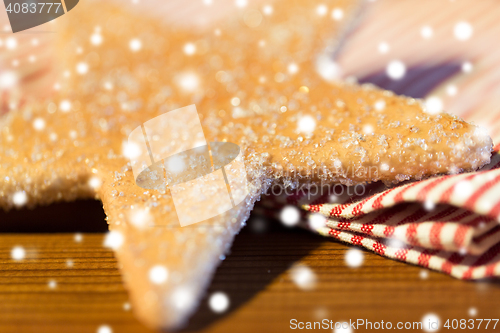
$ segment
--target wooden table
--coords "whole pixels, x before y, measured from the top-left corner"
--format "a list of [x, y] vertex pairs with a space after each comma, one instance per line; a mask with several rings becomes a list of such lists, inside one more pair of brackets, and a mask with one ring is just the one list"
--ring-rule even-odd
[[[500, 285], [496, 281], [467, 282], [398, 262], [364, 251], [364, 264], [359, 268], [349, 268], [343, 260], [349, 246], [300, 230], [285, 229], [275, 222], [265, 221], [266, 231], [258, 233], [251, 227], [260, 220], [253, 216], [248, 225], [236, 239], [231, 253], [218, 269], [208, 292], [223, 291], [230, 297], [230, 309], [223, 314], [215, 314], [208, 308], [206, 296], [185, 331], [214, 332], [290, 332], [290, 320], [306, 321], [319, 321], [326, 318], [336, 321], [363, 319], [371, 321], [391, 321], [395, 326], [398, 321], [419, 321], [427, 313], [435, 313], [442, 319], [469, 319], [470, 307], [477, 309], [477, 318], [500, 318]], [[134, 318], [132, 311], [126, 309], [128, 298], [112, 252], [102, 247], [103, 232], [107, 230], [100, 202], [84, 201], [70, 204], [60, 204], [34, 210], [0, 214], [0, 268], [0, 332], [96, 332], [101, 325], [109, 325], [114, 332], [151, 332]], [[318, 284], [311, 290], [302, 290], [292, 281], [289, 269], [294, 263], [305, 264], [315, 272]], [[18, 262], [11, 259], [11, 249], [18, 244], [26, 249], [26, 259]], [[76, 230], [83, 231], [81, 242], [74, 241]], [[421, 277], [423, 271], [428, 273], [426, 280]], [[442, 328], [441, 332], [452, 331]], [[422, 330], [404, 330], [409, 332]]]

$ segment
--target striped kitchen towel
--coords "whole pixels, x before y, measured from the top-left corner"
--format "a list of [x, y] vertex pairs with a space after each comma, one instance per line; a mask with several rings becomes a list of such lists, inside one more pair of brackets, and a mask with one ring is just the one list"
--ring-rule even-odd
[[376, 193], [365, 196], [339, 196], [335, 193], [347, 193], [346, 187], [341, 191], [330, 186], [331, 191], [325, 190], [320, 195], [310, 196], [308, 192], [303, 190], [292, 196], [270, 197], [263, 201], [263, 206], [274, 212], [280, 212], [278, 208], [296, 204], [305, 210], [300, 225], [324, 236], [331, 237], [353, 245], [361, 246], [383, 256], [443, 272], [461, 279], [479, 279], [500, 276], [500, 195], [500, 154], [495, 152], [491, 163], [477, 172], [442, 176], [405, 184], [380, 191], [380, 185], [369, 185], [367, 193], [375, 189]]

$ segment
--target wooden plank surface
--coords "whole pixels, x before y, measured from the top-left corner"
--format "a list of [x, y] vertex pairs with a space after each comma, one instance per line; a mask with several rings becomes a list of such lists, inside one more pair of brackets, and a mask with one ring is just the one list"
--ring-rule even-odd
[[[365, 251], [363, 265], [358, 268], [349, 268], [343, 259], [349, 247], [302, 230], [293, 230], [280, 227], [278, 223], [253, 217], [242, 233], [237, 236], [231, 253], [218, 269], [207, 294], [223, 290], [228, 296], [231, 303], [229, 310], [223, 314], [215, 314], [208, 308], [206, 295], [185, 331], [212, 332], [290, 332], [290, 320], [306, 321], [319, 321], [326, 318], [336, 321], [363, 319], [371, 321], [391, 321], [394, 325], [400, 321], [420, 321], [425, 314], [435, 313], [442, 319], [470, 319], [469, 310], [474, 307], [477, 311], [476, 318], [500, 318], [500, 285], [495, 281], [468, 282], [456, 280], [443, 274], [426, 271], [427, 278], [423, 280], [421, 268], [393, 261]], [[0, 332], [97, 332], [100, 325], [108, 325], [115, 332], [151, 332], [134, 318], [132, 311], [126, 309], [128, 298], [113, 253], [102, 247], [103, 233], [83, 233], [81, 242], [75, 241], [75, 230], [101, 231], [106, 229], [100, 205], [94, 202], [58, 205], [29, 211], [0, 214], [0, 243]], [[315, 274], [317, 282], [313, 290], [302, 290], [292, 280], [289, 267], [298, 263], [308, 266]], [[26, 258], [20, 262], [11, 259], [11, 249], [16, 246], [23, 246], [26, 250]], [[265, 227], [265, 232], [256, 232], [256, 225]], [[51, 233], [55, 230], [62, 230], [68, 233]], [[38, 233], [25, 233], [35, 229]]]

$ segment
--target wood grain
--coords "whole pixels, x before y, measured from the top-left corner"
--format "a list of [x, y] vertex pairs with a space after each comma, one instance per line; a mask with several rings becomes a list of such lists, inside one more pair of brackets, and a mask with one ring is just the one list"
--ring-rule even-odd
[[[185, 331], [212, 332], [290, 332], [290, 320], [295, 318], [299, 321], [319, 321], [326, 318], [336, 321], [363, 319], [373, 321], [391, 321], [394, 325], [400, 321], [419, 321], [424, 315], [433, 312], [443, 319], [470, 319], [468, 312], [471, 307], [477, 308], [477, 318], [500, 318], [500, 285], [494, 281], [468, 282], [456, 280], [443, 274], [429, 271], [427, 280], [420, 277], [421, 268], [386, 259], [364, 250], [364, 264], [359, 268], [349, 268], [343, 260], [349, 246], [300, 230], [284, 229], [275, 222], [253, 217], [242, 233], [237, 236], [231, 253], [219, 268], [206, 295]], [[108, 325], [116, 332], [151, 332], [134, 318], [133, 313], [123, 308], [128, 299], [113, 253], [102, 247], [104, 233], [84, 233], [82, 242], [75, 241], [74, 233], [45, 233], [0, 233], [0, 332], [96, 332], [101, 325]], [[74, 213], [64, 216], [61, 221], [93, 216], [99, 221], [89, 221], [86, 230], [93, 224], [98, 231], [103, 228], [98, 204], [80, 203], [76, 206], [58, 205], [54, 208], [0, 215], [2, 228], [9, 230], [23, 229], [23, 224], [32, 223], [21, 216], [28, 213], [28, 219], [51, 220], [51, 214], [59, 215], [66, 208]], [[304, 264], [313, 270], [317, 278], [316, 287], [309, 291], [302, 290], [292, 282], [289, 268], [295, 263]], [[214, 314], [207, 305], [207, 296], [216, 291], [223, 291], [230, 297], [231, 308], [224, 314]], [[26, 250], [26, 259], [19, 261], [11, 259], [11, 251], [14, 246], [23, 246]], [[266, 227], [264, 232], [254, 232], [257, 223]], [[56, 288], [50, 288], [49, 281], [56, 281]], [[58, 222], [52, 219], [50, 232]], [[74, 223], [77, 231], [81, 222]], [[12, 220], [19, 225], [13, 228]], [[68, 259], [74, 264], [68, 267]]]

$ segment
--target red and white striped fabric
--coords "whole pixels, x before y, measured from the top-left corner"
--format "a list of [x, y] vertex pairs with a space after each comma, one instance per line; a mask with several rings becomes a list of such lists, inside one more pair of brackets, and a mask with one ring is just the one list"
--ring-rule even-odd
[[500, 277], [500, 201], [500, 153], [495, 153], [491, 163], [480, 171], [471, 173], [436, 177], [383, 190], [365, 197], [344, 197], [348, 202], [338, 203], [339, 197], [331, 193], [340, 192], [324, 190], [322, 195], [309, 196], [307, 191], [300, 191], [300, 195], [267, 198], [263, 203], [264, 207], [271, 208], [276, 213], [278, 207], [289, 205], [298, 205], [307, 212], [301, 222], [302, 226], [322, 235], [367, 248], [383, 256], [440, 271], [461, 279], [480, 279], [490, 277]]

